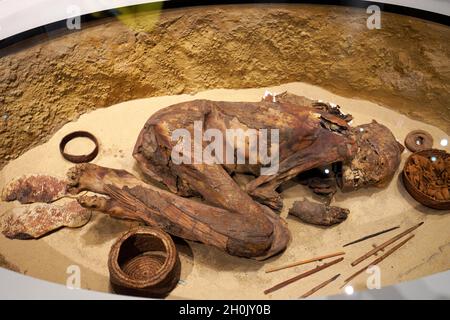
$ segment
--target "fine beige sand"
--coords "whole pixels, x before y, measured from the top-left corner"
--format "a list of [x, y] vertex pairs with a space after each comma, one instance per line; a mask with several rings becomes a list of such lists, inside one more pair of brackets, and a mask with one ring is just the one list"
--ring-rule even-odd
[[[350, 262], [400, 231], [398, 230], [346, 248], [344, 262], [288, 286], [269, 295], [264, 295], [262, 290], [316, 266], [314, 263], [268, 274], [263, 271], [267, 268], [342, 250], [343, 244], [362, 236], [400, 224], [403, 230], [421, 221], [425, 221], [424, 225], [415, 232], [416, 236], [402, 248], [380, 264], [382, 287], [450, 269], [450, 212], [429, 209], [415, 202], [405, 190], [397, 174], [387, 188], [362, 190], [346, 194], [338, 193], [333, 204], [351, 209], [351, 213], [346, 221], [335, 227], [323, 228], [305, 224], [293, 217], [286, 218], [292, 234], [292, 241], [284, 254], [263, 262], [259, 262], [230, 256], [213, 248], [197, 243], [181, 242], [177, 244], [181, 256], [182, 270], [181, 282], [168, 298], [238, 299], [283, 299], [297, 298], [321, 282], [338, 273], [342, 274], [341, 278], [314, 295], [319, 296], [339, 293], [343, 279], [373, 259], [352, 269]], [[409, 131], [422, 128], [432, 134], [435, 140], [435, 147], [439, 147], [439, 141], [448, 137], [444, 132], [435, 127], [410, 119], [405, 116], [371, 102], [340, 97], [318, 87], [302, 83], [290, 83], [282, 86], [267, 88], [236, 90], [217, 89], [192, 95], [167, 96], [130, 101], [82, 115], [79, 119], [64, 126], [46, 143], [34, 148], [8, 164], [0, 173], [0, 187], [21, 175], [39, 173], [64, 177], [65, 173], [73, 164], [66, 161], [59, 155], [58, 144], [64, 135], [75, 130], [87, 130], [97, 136], [100, 142], [100, 153], [93, 163], [104, 166], [125, 169], [138, 175], [131, 153], [136, 139], [145, 122], [155, 111], [175, 103], [199, 98], [233, 101], [259, 101], [266, 90], [277, 93], [288, 91], [292, 93], [339, 104], [344, 111], [355, 116], [354, 125], [367, 123], [374, 119], [390, 128], [401, 143]], [[30, 276], [65, 284], [69, 275], [67, 271], [69, 266], [76, 265], [81, 268], [81, 288], [109, 292], [107, 260], [110, 247], [120, 233], [138, 223], [116, 220], [100, 213], [94, 213], [90, 223], [79, 229], [62, 229], [38, 240], [9, 240], [0, 234], [0, 261], [4, 267], [8, 266]], [[294, 201], [306, 196], [314, 199], [313, 195], [301, 185], [290, 184], [282, 190], [285, 204], [282, 214], [283, 218]], [[77, 140], [67, 146], [70, 152], [88, 151], [90, 145], [88, 141]], [[352, 283], [356, 290], [364, 290], [368, 274], [361, 274]], [[20, 204], [0, 202], [0, 214]], [[402, 156], [402, 166], [409, 153], [405, 151]]]

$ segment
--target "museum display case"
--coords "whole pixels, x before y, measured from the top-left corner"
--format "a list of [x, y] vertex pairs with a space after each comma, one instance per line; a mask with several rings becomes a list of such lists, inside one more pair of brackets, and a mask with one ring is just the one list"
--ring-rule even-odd
[[[450, 148], [448, 144], [450, 128], [450, 4], [437, 1], [296, 1], [292, 2], [198, 1], [69, 1], [0, 1], [0, 193], [0, 277], [6, 283], [27, 281], [9, 271], [26, 275], [33, 287], [36, 279], [90, 291], [151, 298], [186, 299], [290, 299], [347, 297], [362, 298], [416, 298], [413, 283], [432, 283], [430, 291], [422, 291], [420, 298], [450, 298]], [[433, 286], [447, 282], [447, 292]], [[397, 297], [390, 288], [399, 288]]]

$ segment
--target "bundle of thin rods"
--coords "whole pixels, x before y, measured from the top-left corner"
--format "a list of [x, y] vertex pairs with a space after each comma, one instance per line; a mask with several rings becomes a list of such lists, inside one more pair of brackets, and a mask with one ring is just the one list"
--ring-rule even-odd
[[[365, 260], [376, 254], [388, 246], [394, 243], [415, 230], [423, 224], [423, 222], [421, 222], [414, 226], [391, 238], [380, 245], [377, 246], [351, 263], [353, 267]], [[414, 237], [414, 234], [413, 234], [393, 247], [381, 256], [370, 263], [363, 268], [360, 269], [350, 276], [344, 280], [344, 284], [340, 287], [342, 288], [357, 276], [366, 270], [371, 266], [376, 265], [382, 261], [404, 245]]]
[[[265, 295], [271, 293], [299, 280], [307, 277], [334, 265], [344, 260], [344, 256], [323, 264], [284, 281], [264, 291]], [[350, 264], [353, 267], [364, 261], [390, 245], [396, 242], [412, 232], [422, 225], [423, 225], [423, 221], [384, 242], [358, 258]], [[364, 267], [360, 269], [345, 279], [343, 284], [340, 288], [344, 287], [352, 280], [371, 266], [378, 264], [403, 246], [414, 237], [414, 233], [402, 241], [397, 244], [382, 255]], [[345, 252], [338, 252], [329, 254], [305, 260], [300, 261], [277, 267], [266, 270], [266, 273], [269, 273], [289, 268], [338, 256], [345, 255]], [[336, 275], [313, 288], [301, 296], [301, 298], [306, 298], [328, 285], [340, 277], [340, 273]], [[399, 228], [398, 226], [369, 235], [344, 245], [344, 247], [353, 244], [366, 240], [385, 233]]]

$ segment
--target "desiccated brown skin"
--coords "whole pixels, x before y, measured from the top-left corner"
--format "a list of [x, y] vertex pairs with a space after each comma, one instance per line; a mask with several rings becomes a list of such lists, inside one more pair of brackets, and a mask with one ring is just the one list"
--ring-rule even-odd
[[43, 175], [32, 175], [30, 176], [25, 176], [12, 181], [3, 189], [1, 197], [2, 201], [12, 201], [16, 200], [23, 204], [38, 202], [50, 203], [66, 195], [66, 186], [67, 182], [63, 180], [51, 176]]
[[[174, 105], [158, 111], [147, 121], [138, 138], [133, 153], [139, 167], [145, 176], [166, 186], [169, 191], [163, 190], [138, 179], [126, 171], [106, 168], [90, 164], [76, 166], [69, 173], [69, 191], [74, 194], [84, 190], [95, 192], [106, 196], [79, 196], [79, 203], [85, 207], [105, 212], [119, 218], [139, 220], [149, 225], [159, 227], [173, 235], [215, 246], [233, 255], [261, 259], [267, 258], [284, 250], [289, 242], [290, 236], [285, 221], [272, 211], [282, 209], [282, 201], [277, 189], [282, 183], [305, 171], [335, 163], [349, 164], [361, 152], [367, 152], [367, 145], [357, 145], [356, 133], [348, 124], [352, 116], [342, 114], [337, 107], [312, 101], [306, 98], [286, 93], [256, 103], [242, 102], [220, 102], [205, 100], [195, 100]], [[180, 128], [188, 130], [193, 137], [193, 121], [202, 121], [204, 130], [218, 128], [226, 138], [225, 129], [279, 129], [279, 169], [274, 175], [259, 175], [261, 164], [222, 165], [218, 164], [176, 164], [172, 162], [171, 153], [177, 141], [172, 141], [172, 132]], [[389, 164], [393, 143], [399, 156], [400, 151], [392, 134], [379, 129], [380, 125], [373, 123], [367, 139], [371, 139], [370, 134], [384, 134], [374, 139], [380, 144], [375, 145], [377, 154]], [[391, 178], [397, 168], [393, 166], [388, 166], [363, 183], [354, 183], [357, 187], [384, 183]], [[254, 176], [242, 186], [243, 179], [233, 179], [238, 175]], [[186, 197], [200, 194], [204, 204]], [[370, 172], [362, 170], [362, 175], [370, 176]], [[337, 213], [333, 221], [341, 219]], [[323, 223], [323, 218], [317, 221]]]
[[80, 206], [77, 201], [71, 201], [62, 205], [48, 204], [35, 204], [28, 206], [15, 208], [6, 214], [2, 222], [2, 233], [7, 237], [13, 239], [31, 239], [40, 237], [62, 227], [69, 227], [74, 228], [84, 226], [90, 219], [91, 215], [90, 211]]
[[304, 222], [316, 225], [329, 226], [340, 223], [346, 219], [349, 213], [348, 209], [341, 208], [332, 206], [328, 206], [324, 204], [311, 202], [307, 200], [302, 201], [295, 201], [293, 207], [289, 210], [289, 214], [296, 216]]
[[263, 258], [281, 251], [285, 248], [289, 239], [289, 234], [284, 221], [267, 208], [260, 205], [263, 216], [248, 214], [245, 209], [239, 212], [235, 212], [188, 199], [145, 183], [124, 170], [119, 170], [101, 167], [93, 164], [85, 164], [74, 167], [69, 173], [71, 193], [77, 193], [83, 190], [89, 190], [96, 193], [107, 195], [109, 197], [95, 196], [81, 196], [78, 201], [82, 206], [108, 213], [114, 217], [137, 220], [141, 221], [151, 226], [159, 227], [171, 234], [189, 240], [197, 241], [220, 248], [232, 255]]
[[[276, 191], [279, 185], [304, 171], [320, 166], [337, 162], [350, 160], [356, 152], [355, 140], [346, 121], [348, 117], [340, 113], [338, 109], [322, 105], [314, 106], [314, 101], [287, 93], [276, 96], [276, 102], [263, 101], [255, 103], [227, 102], [220, 102], [205, 100], [190, 101], [168, 107], [158, 112], [149, 119], [140, 134], [133, 153], [142, 172], [152, 179], [164, 184], [173, 192], [183, 196], [199, 194], [208, 202], [235, 211], [241, 211], [244, 203], [251, 213], [259, 211], [248, 195], [273, 209], [279, 210], [283, 206], [280, 196]], [[220, 129], [225, 137], [225, 130], [230, 128], [255, 129], [279, 129], [279, 155], [280, 163], [278, 172], [273, 175], [260, 176], [248, 183], [245, 189], [247, 193], [242, 191], [230, 177], [235, 173], [247, 173], [258, 175], [260, 166], [244, 165], [174, 165], [170, 158], [171, 152], [177, 141], [171, 141], [171, 134], [175, 129], [184, 128], [190, 131], [193, 137], [193, 121], [203, 121], [204, 130], [211, 128]]]
[[338, 180], [343, 191], [349, 191], [370, 186], [384, 187], [390, 182], [399, 166], [404, 148], [395, 138], [389, 129], [373, 120], [371, 124], [365, 124], [354, 128], [352, 131], [356, 136], [358, 149], [354, 158], [348, 163], [343, 162], [342, 174], [342, 178]]

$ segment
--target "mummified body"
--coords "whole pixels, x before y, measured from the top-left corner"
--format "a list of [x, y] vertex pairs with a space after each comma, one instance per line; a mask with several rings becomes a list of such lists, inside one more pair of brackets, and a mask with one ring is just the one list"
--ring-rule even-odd
[[[276, 97], [275, 102], [270, 99], [255, 103], [197, 100], [174, 105], [159, 111], [150, 118], [139, 135], [133, 154], [145, 176], [164, 185], [168, 191], [143, 182], [126, 171], [105, 168], [90, 164], [80, 165], [70, 171], [69, 191], [73, 193], [88, 190], [108, 196], [80, 196], [79, 201], [82, 206], [106, 212], [116, 217], [140, 220], [150, 225], [160, 227], [173, 235], [215, 246], [233, 255], [263, 259], [284, 250], [291, 238], [285, 223], [274, 211], [281, 210], [282, 202], [277, 190], [282, 183], [307, 170], [334, 163], [343, 163], [343, 185], [359, 187], [384, 184], [391, 179], [399, 164], [402, 149], [388, 129], [374, 122], [367, 127], [363, 138], [358, 129], [348, 126], [352, 116], [342, 114], [337, 107], [289, 94], [283, 94]], [[185, 164], [175, 164], [172, 158], [172, 151], [179, 141], [172, 141], [172, 133], [177, 129], [187, 129], [194, 136], [194, 121], [201, 121], [204, 130], [217, 129], [226, 136], [225, 129], [279, 129], [278, 155], [279, 165], [275, 174], [260, 175], [261, 164]], [[254, 178], [243, 187], [239, 186], [233, 178], [236, 173], [252, 174]], [[363, 154], [368, 154], [374, 166], [383, 166], [373, 173]], [[203, 203], [187, 197], [199, 194], [204, 199]], [[347, 181], [356, 178], [358, 183]]]

